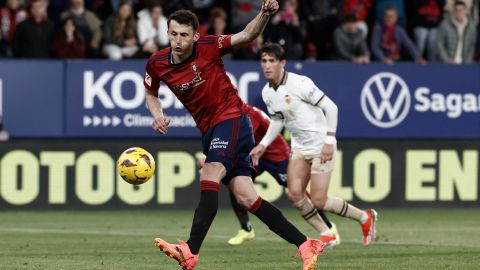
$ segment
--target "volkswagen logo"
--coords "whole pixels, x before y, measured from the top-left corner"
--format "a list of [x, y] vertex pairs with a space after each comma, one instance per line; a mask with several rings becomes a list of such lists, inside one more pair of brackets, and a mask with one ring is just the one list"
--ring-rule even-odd
[[363, 113], [370, 123], [381, 128], [388, 128], [395, 127], [403, 121], [409, 112], [411, 101], [410, 92], [407, 85], [403, 79], [397, 75], [389, 72], [383, 72], [374, 75], [367, 81], [363, 87], [361, 95], [361, 106]]

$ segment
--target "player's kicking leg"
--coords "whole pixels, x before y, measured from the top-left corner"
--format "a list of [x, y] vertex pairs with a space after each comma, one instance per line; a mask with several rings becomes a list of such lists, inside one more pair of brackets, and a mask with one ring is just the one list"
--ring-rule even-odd
[[251, 240], [256, 236], [250, 222], [248, 214], [248, 210], [243, 206], [239, 204], [234, 195], [230, 190], [230, 199], [232, 207], [237, 218], [241, 226], [236, 235], [228, 240], [228, 244], [233, 245], [240, 245], [247, 241]]
[[297, 254], [303, 258], [303, 270], [312, 270], [316, 267], [317, 258], [323, 251], [325, 243], [319, 240], [309, 239], [297, 229], [294, 225], [289, 222], [277, 208], [257, 195], [250, 177], [240, 175], [232, 179], [229, 184], [230, 189], [231, 189], [240, 203], [248, 208], [249, 212], [255, 215], [275, 233], [290, 243], [296, 245], [299, 249]]
[[184, 270], [193, 270], [198, 261], [199, 257], [198, 255], [200, 248], [215, 217], [218, 207], [218, 194], [220, 187], [219, 182], [226, 174], [224, 166], [220, 163], [216, 162], [212, 162], [204, 165], [200, 179], [214, 179], [212, 180], [200, 180], [200, 186], [201, 194], [199, 204], [195, 211], [189, 238], [187, 242], [180, 241], [180, 244], [171, 244], [159, 238], [155, 238], [154, 242], [157, 247], [168, 256], [176, 260]]

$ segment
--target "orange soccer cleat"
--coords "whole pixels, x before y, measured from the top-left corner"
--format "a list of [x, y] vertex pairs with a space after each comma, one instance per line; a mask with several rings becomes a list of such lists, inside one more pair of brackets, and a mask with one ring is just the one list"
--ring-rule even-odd
[[371, 209], [367, 209], [365, 213], [369, 216], [368, 217], [367, 221], [362, 224], [361, 223], [363, 235], [363, 244], [364, 246], [368, 246], [373, 242], [375, 241], [376, 237], [376, 229], [377, 213], [375, 210]]
[[311, 270], [315, 269], [318, 256], [320, 256], [322, 253], [325, 246], [325, 243], [320, 240], [316, 240], [308, 238], [307, 237], [307, 241], [306, 241], [301, 245], [300, 246], [296, 256], [297, 257], [301, 256], [303, 261], [303, 270]]
[[157, 247], [168, 256], [176, 260], [183, 270], [193, 270], [198, 261], [199, 257], [200, 256], [192, 254], [188, 245], [184, 241], [180, 240], [179, 241], [180, 244], [171, 244], [159, 238], [154, 238], [154, 242]]
[[330, 249], [336, 246], [337, 244], [337, 240], [335, 235], [321, 235], [319, 239], [321, 242], [325, 243], [325, 248]]

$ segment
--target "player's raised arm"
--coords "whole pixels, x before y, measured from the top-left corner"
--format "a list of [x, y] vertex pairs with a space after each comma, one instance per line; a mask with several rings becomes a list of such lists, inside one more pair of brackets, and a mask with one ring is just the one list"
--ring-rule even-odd
[[146, 100], [147, 106], [154, 120], [152, 124], [152, 128], [156, 131], [165, 134], [168, 132], [168, 125], [171, 119], [165, 118], [160, 100], [158, 98], [158, 90], [154, 91], [146, 89]]
[[231, 45], [235, 48], [242, 47], [254, 41], [263, 31], [271, 15], [277, 12], [279, 6], [277, 0], [263, 0], [262, 8], [258, 15], [250, 22], [247, 25], [244, 30], [238, 33], [233, 35], [231, 39]]

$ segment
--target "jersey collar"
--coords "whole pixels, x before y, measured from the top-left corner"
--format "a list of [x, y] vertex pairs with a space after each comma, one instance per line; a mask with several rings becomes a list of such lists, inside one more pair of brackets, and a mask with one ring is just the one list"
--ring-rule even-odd
[[175, 66], [179, 66], [184, 64], [188, 62], [195, 57], [196, 53], [196, 51], [197, 43], [194, 43], [193, 50], [192, 49], [192, 54], [185, 60], [179, 63], [174, 63], [173, 60], [172, 48], [170, 46], [168, 57], [169, 64]]
[[280, 84], [276, 87], [274, 87], [272, 83], [269, 82], [269, 87], [273, 88], [275, 91], [279, 89], [277, 88], [281, 87], [279, 86], [282, 85], [285, 85], [288, 77], [288, 72], [286, 71], [285, 70]]

